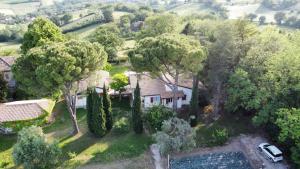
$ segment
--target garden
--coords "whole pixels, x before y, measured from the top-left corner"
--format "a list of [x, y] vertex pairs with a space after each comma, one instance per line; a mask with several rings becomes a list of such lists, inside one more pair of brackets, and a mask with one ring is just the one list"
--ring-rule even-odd
[[[59, 146], [62, 150], [62, 155], [59, 160], [59, 164], [60, 168], [73, 168], [76, 166], [93, 163], [108, 164], [113, 161], [118, 161], [138, 157], [144, 153], [152, 142], [151, 137], [143, 134], [139, 135], [134, 134], [130, 129], [130, 112], [129, 101], [125, 99], [121, 101], [117, 99], [112, 99], [112, 110], [114, 122], [119, 125], [112, 129], [113, 130], [102, 138], [95, 137], [88, 132], [86, 120], [86, 109], [78, 109], [77, 118], [81, 132], [75, 136], [70, 136], [71, 124], [71, 120], [64, 102], [58, 102], [54, 109], [56, 120], [53, 124], [43, 127], [43, 130], [49, 140], [57, 140]], [[13, 147], [17, 140], [17, 136], [13, 135], [11, 136], [0, 136], [0, 160], [1, 158], [0, 168], [10, 168], [15, 167], [12, 156]]]

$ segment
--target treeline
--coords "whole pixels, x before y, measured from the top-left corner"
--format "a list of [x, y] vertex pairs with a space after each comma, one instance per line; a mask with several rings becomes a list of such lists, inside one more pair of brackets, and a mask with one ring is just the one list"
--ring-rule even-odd
[[263, 5], [268, 8], [275, 10], [278, 10], [285, 9], [294, 5], [298, 3], [298, 1], [296, 0], [263, 0], [262, 2], [262, 6]]
[[0, 30], [0, 42], [4, 42], [11, 41], [21, 42], [23, 38], [23, 36], [26, 30], [26, 27], [22, 25], [13, 25], [11, 26], [7, 26], [3, 29]]

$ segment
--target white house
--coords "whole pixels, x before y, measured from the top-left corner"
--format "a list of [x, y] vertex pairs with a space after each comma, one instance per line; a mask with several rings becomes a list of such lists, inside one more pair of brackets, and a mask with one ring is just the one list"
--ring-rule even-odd
[[[154, 105], [158, 105], [160, 104], [170, 108], [172, 108], [173, 104], [173, 94], [171, 88], [167, 86], [164, 82], [157, 78], [153, 78], [147, 75], [143, 75], [134, 73], [133, 72], [131, 73], [127, 73], [127, 74], [129, 78], [129, 85], [127, 90], [131, 91], [133, 99], [134, 97], [133, 92], [136, 86], [137, 81], [139, 81], [139, 85], [140, 87], [142, 104], [144, 108], [152, 107]], [[192, 95], [192, 90], [193, 84], [192, 79], [193, 78], [189, 77], [180, 76], [178, 84], [178, 91], [176, 94], [177, 98], [178, 96], [177, 104], [177, 108], [180, 108], [184, 105], [189, 105]]]
[[99, 95], [102, 93], [103, 93], [103, 89], [104, 83], [108, 88], [109, 76], [109, 72], [101, 70], [96, 72], [88, 78], [82, 81], [80, 81], [79, 86], [79, 94], [77, 95], [76, 108], [86, 108], [86, 91], [88, 87], [95, 87], [96, 91]]

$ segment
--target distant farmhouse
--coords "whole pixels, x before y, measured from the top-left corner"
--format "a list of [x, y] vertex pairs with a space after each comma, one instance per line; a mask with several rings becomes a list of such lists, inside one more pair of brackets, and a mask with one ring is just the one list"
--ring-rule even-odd
[[[142, 107], [147, 108], [151, 107], [155, 105], [163, 105], [167, 107], [172, 108], [173, 104], [173, 95], [172, 91], [169, 86], [168, 86], [158, 78], [153, 78], [148, 75], [131, 72], [132, 73], [128, 73], [129, 81], [129, 87], [128, 85], [127, 91], [131, 93], [132, 94], [132, 98], [134, 98], [134, 90], [136, 86], [137, 80], [139, 83], [141, 93]], [[177, 104], [177, 108], [181, 108], [185, 105], [189, 105], [191, 100], [192, 94], [192, 90], [193, 84], [192, 77], [190, 77], [180, 76], [178, 86], [178, 92], [176, 93], [176, 97], [178, 97]], [[200, 82], [199, 87], [203, 87], [203, 86]]]
[[12, 56], [0, 56], [0, 72], [3, 73], [4, 77], [4, 80], [8, 82], [8, 87], [12, 90], [14, 89], [16, 85], [16, 81], [14, 80], [13, 75], [11, 71], [11, 68], [14, 63], [15, 63], [16, 57]]

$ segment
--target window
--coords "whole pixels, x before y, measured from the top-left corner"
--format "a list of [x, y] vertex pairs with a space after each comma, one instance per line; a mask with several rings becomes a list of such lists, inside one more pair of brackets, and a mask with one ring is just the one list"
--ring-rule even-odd
[[167, 98], [166, 100], [166, 104], [171, 103], [172, 102], [172, 98]]
[[160, 97], [158, 96], [153, 96], [155, 97], [151, 97], [150, 100], [151, 103], [156, 102], [154, 103], [160, 102]]
[[7, 73], [4, 74], [4, 79], [7, 80], [9, 80], [9, 74]]
[[182, 98], [182, 100], [186, 100], [186, 96], [187, 97], [185, 94]]

